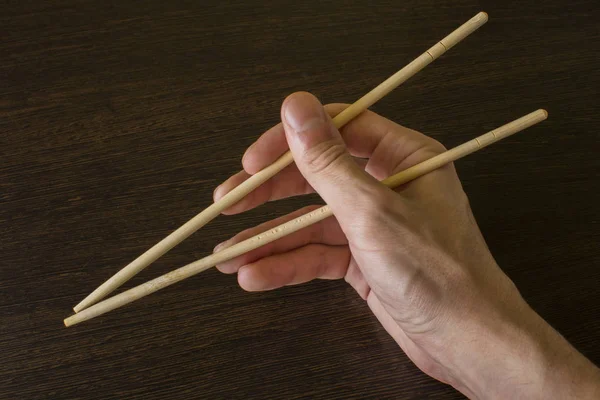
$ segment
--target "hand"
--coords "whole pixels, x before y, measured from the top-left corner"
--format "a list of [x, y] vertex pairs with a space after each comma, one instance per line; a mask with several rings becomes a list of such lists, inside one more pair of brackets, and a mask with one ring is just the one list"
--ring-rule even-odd
[[[528, 307], [511, 281], [494, 262], [476, 223], [453, 165], [447, 165], [393, 191], [377, 182], [444, 151], [442, 144], [418, 132], [405, 128], [369, 111], [360, 115], [338, 132], [329, 118], [346, 107], [338, 104], [324, 107], [309, 93], [297, 93], [287, 98], [282, 107], [282, 123], [263, 134], [246, 152], [242, 162], [245, 170], [233, 176], [214, 191], [216, 200], [290, 149], [295, 162], [226, 212], [239, 213], [272, 200], [317, 191], [332, 209], [335, 216], [218, 266], [223, 273], [237, 273], [240, 286], [249, 291], [269, 290], [317, 279], [345, 279], [367, 303], [384, 327], [419, 368], [436, 379], [449, 383], [469, 397], [503, 398], [520, 396], [549, 398], [563, 393], [552, 387], [557, 381], [555, 374], [562, 371], [565, 358], [573, 361], [578, 374], [561, 374], [580, 382], [598, 376], [598, 371]], [[315, 207], [309, 207], [241, 233], [217, 247], [217, 251], [296, 217]], [[577, 389], [586, 394], [590, 388], [582, 383]]]

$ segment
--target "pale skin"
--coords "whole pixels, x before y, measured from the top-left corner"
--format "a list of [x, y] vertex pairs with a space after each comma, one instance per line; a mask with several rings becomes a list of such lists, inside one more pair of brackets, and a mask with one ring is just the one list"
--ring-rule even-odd
[[[470, 398], [600, 399], [600, 370], [576, 350], [528, 306], [513, 283], [496, 264], [477, 225], [454, 167], [449, 165], [394, 190], [382, 186], [378, 181], [442, 152], [444, 148], [439, 142], [368, 111], [360, 115], [339, 131], [332, 125], [330, 116], [339, 113], [346, 105], [334, 104], [323, 107], [313, 95], [301, 92], [290, 95], [284, 102], [281, 111], [282, 123], [265, 132], [245, 153], [242, 162], [244, 170], [230, 178], [215, 190], [215, 201], [253, 174], [271, 163], [289, 149], [296, 161], [230, 209], [227, 214], [240, 213], [269, 201], [316, 191], [332, 209], [335, 216], [218, 266], [222, 273], [237, 273], [239, 285], [247, 291], [263, 291], [320, 279], [345, 279], [367, 303], [373, 313], [410, 359], [425, 373], [454, 387]], [[296, 212], [245, 231], [216, 247], [216, 251], [301, 215], [314, 206]]]

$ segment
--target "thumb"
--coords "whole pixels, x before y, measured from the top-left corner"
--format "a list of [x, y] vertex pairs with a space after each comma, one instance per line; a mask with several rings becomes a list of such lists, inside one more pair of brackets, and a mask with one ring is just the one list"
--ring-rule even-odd
[[304, 92], [297, 92], [287, 97], [283, 103], [281, 111], [281, 116], [288, 144], [297, 166], [304, 177], [332, 209], [340, 223], [348, 222], [373, 206], [372, 201], [374, 196], [383, 195], [386, 188], [380, 184], [357, 165], [349, 153], [339, 132], [319, 101], [312, 94]]

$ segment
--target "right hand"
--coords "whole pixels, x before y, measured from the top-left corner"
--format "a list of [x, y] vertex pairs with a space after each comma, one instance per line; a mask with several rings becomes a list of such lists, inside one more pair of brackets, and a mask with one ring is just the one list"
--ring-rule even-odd
[[[384, 327], [419, 368], [437, 379], [450, 384], [470, 397], [506, 397], [510, 381], [515, 380], [537, 398], [548, 386], [548, 345], [559, 345], [565, 355], [575, 351], [525, 303], [515, 286], [494, 261], [476, 223], [453, 165], [448, 165], [393, 190], [381, 185], [378, 181], [445, 151], [441, 144], [418, 132], [405, 128], [371, 112], [365, 112], [345, 126], [340, 134], [317, 99], [307, 93], [297, 93], [288, 97], [282, 107], [282, 123], [270, 130], [248, 149], [243, 159], [244, 170], [223, 183], [215, 192], [216, 200], [290, 149], [296, 162], [230, 209], [227, 213], [238, 213], [268, 201], [316, 190], [331, 208], [335, 216], [218, 266], [224, 273], [238, 273], [239, 284], [248, 291], [267, 290], [312, 280], [345, 278], [365, 300]], [[229, 246], [305, 213], [305, 209], [240, 233], [219, 247]], [[339, 113], [345, 105], [329, 105], [326, 110], [331, 114]], [[361, 167], [352, 156], [368, 159]]]

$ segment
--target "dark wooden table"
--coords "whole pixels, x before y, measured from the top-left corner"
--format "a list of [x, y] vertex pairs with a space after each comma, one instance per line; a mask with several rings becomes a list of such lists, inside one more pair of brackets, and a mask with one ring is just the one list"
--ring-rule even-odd
[[[240, 168], [241, 153], [263, 130], [277, 122], [281, 100], [295, 90], [310, 90], [326, 102], [352, 102], [481, 9], [491, 14], [488, 24], [374, 107], [375, 111], [452, 146], [540, 107], [548, 108], [550, 120], [456, 164], [481, 227], [496, 258], [535, 309], [595, 363], [600, 363], [600, 258], [598, 92], [600, 84], [598, 9], [595, 0], [528, 2], [464, 1], [344, 2], [224, 2], [55, 0], [9, 2], [3, 5], [0, 20], [0, 399], [362, 398], [461, 398], [460, 394], [420, 372], [385, 333], [366, 306], [344, 282], [317, 282], [261, 294], [244, 293], [234, 279], [211, 270], [100, 318], [66, 330], [62, 322], [73, 305], [120, 268], [210, 203], [213, 187]], [[316, 200], [313, 196], [274, 203], [237, 217], [220, 217], [128, 283], [128, 288], [210, 253], [215, 244], [246, 228]]]

